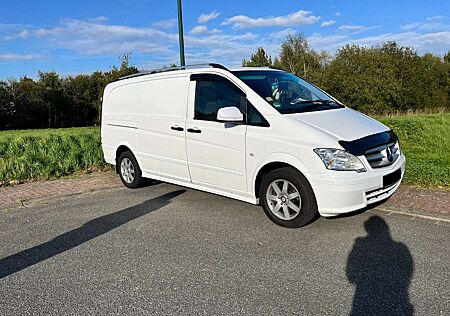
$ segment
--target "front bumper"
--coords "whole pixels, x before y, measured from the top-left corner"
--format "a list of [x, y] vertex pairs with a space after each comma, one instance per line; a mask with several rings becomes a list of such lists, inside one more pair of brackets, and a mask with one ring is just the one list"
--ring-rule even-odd
[[[365, 208], [366, 206], [386, 199], [392, 195], [399, 186], [404, 175], [406, 158], [402, 153], [395, 163], [388, 167], [377, 169], [372, 169], [368, 167], [366, 172], [359, 173], [342, 171], [327, 171], [327, 173], [312, 177], [310, 181], [316, 196], [319, 212], [322, 216], [329, 217], [351, 212]], [[383, 188], [383, 176], [391, 173], [399, 169], [401, 167], [401, 179], [389, 187]]]

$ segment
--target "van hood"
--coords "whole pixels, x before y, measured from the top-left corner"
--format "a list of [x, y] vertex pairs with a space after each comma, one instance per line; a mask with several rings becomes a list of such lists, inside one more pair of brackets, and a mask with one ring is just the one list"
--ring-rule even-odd
[[340, 109], [290, 114], [285, 115], [301, 123], [311, 126], [335, 137], [339, 140], [344, 140], [349, 141], [361, 138], [370, 135], [390, 130], [386, 126], [375, 120], [357, 111], [347, 108], [340, 108]]

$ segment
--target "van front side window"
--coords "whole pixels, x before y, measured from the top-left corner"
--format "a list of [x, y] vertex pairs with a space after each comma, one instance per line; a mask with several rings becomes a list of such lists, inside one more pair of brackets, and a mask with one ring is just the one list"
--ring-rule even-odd
[[200, 80], [196, 82], [196, 97], [194, 118], [196, 119], [212, 121], [216, 121], [217, 117], [217, 113], [220, 108], [234, 106], [239, 108], [241, 100], [241, 92], [231, 85], [226, 82], [210, 80]]

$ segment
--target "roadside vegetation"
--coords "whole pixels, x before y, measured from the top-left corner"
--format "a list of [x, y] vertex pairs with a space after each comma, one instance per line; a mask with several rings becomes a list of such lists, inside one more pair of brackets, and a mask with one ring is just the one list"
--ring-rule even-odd
[[444, 114], [422, 115], [407, 115], [378, 118], [378, 119], [396, 132], [400, 139], [401, 148], [407, 157], [407, 165], [405, 178], [403, 182], [405, 184], [417, 185], [427, 187], [442, 187], [450, 189], [450, 113], [442, 113]]
[[104, 168], [106, 164], [103, 159], [103, 155], [101, 147], [99, 128], [93, 127], [89, 128], [80, 128], [7, 131], [0, 132], [0, 186], [32, 179], [49, 179], [68, 175], [78, 172], [88, 172]]
[[[100, 139], [100, 130], [96, 127], [81, 128], [53, 129], [32, 130], [0, 131], [0, 186], [32, 179], [49, 179], [72, 174], [76, 172], [87, 172], [111, 167], [104, 162]], [[450, 188], [450, 112], [441, 114], [421, 115], [406, 115], [377, 118], [396, 132], [401, 139], [401, 148], [407, 157], [407, 168], [404, 183], [426, 187], [437, 187]]]

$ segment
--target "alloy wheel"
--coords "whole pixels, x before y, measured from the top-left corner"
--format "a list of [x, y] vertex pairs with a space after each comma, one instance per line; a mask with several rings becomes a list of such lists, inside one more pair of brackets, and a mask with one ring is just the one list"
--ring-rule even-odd
[[135, 177], [135, 169], [133, 164], [130, 159], [125, 157], [125, 158], [122, 159], [121, 164], [120, 171], [121, 169], [121, 175], [125, 182], [127, 183], [131, 183], [134, 181]]
[[270, 210], [274, 215], [283, 220], [291, 220], [298, 216], [301, 210], [301, 199], [299, 191], [292, 183], [284, 179], [276, 179], [268, 186], [266, 194], [266, 200]]

